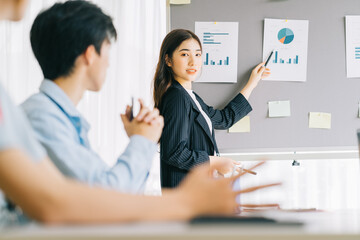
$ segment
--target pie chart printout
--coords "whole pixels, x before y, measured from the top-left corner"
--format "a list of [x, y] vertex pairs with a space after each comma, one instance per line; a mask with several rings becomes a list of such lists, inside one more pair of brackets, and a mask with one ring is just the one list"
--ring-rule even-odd
[[305, 82], [307, 78], [307, 60], [308, 38], [308, 34], [309, 20], [277, 19], [265, 18], [264, 21], [263, 57], [263, 61], [266, 61], [272, 51], [273, 53], [271, 59], [268, 63], [271, 70], [271, 75], [263, 80], [270, 81]]
[[288, 28], [285, 28], [281, 29], [278, 33], [278, 39], [281, 43], [286, 44], [288, 44], [292, 42], [294, 38], [294, 34], [292, 30]]

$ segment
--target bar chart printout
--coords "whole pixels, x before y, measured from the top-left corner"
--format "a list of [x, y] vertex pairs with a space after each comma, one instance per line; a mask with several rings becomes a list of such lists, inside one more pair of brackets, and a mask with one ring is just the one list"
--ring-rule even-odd
[[358, 16], [346, 16], [346, 55], [347, 73], [347, 77], [350, 78], [356, 78], [360, 77], [360, 15]]
[[263, 80], [284, 81], [306, 81], [307, 75], [307, 60], [308, 38], [308, 26], [309, 22], [306, 20], [296, 20], [274, 19], [265, 19], [263, 49], [263, 60], [265, 61], [271, 52], [274, 51], [271, 60], [267, 66], [271, 69], [271, 76]]
[[203, 58], [202, 73], [197, 81], [198, 82], [237, 82], [237, 69], [238, 37], [238, 22], [195, 22], [195, 33], [200, 38], [202, 45], [202, 60]]

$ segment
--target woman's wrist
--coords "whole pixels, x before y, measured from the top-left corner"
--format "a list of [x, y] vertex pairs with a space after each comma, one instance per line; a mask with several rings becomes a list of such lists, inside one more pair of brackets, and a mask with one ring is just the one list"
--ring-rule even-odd
[[250, 87], [246, 86], [239, 92], [247, 99], [245, 100], [248, 100], [252, 92], [253, 88], [248, 88]]

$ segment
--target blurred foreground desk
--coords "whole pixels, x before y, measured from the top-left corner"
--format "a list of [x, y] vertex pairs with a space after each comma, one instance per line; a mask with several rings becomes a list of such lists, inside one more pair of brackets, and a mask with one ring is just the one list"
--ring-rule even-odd
[[18, 240], [41, 239], [57, 240], [82, 239], [87, 239], [89, 240], [98, 239], [185, 239], [224, 240], [229, 239], [249, 239], [253, 240], [262, 239], [319, 239], [323, 240], [340, 239], [353, 239], [360, 240], [360, 213], [358, 209], [353, 211], [325, 212], [308, 212], [302, 213], [270, 211], [261, 214], [266, 217], [271, 217], [281, 221], [294, 220], [304, 222], [302, 226], [291, 226], [271, 224], [199, 224], [193, 225], [181, 222], [153, 223], [143, 223], [125, 224], [103, 225], [65, 226], [44, 226], [36, 224], [30, 224], [25, 226], [2, 229], [0, 239], [14, 239]]

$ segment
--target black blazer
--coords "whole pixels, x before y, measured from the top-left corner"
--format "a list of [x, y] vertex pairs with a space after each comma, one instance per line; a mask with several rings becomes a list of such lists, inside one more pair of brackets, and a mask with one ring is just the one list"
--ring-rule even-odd
[[209, 160], [209, 156], [213, 156], [215, 151], [218, 153], [218, 149], [215, 140], [214, 129], [228, 129], [235, 123], [248, 114], [252, 109], [246, 98], [242, 94], [238, 94], [223, 110], [217, 110], [210, 106], [206, 105], [204, 101], [194, 92], [194, 93], [204, 112], [208, 115], [212, 122], [213, 128], [212, 135], [205, 119], [200, 112], [192, 98], [178, 82], [175, 80], [162, 97], [159, 107], [160, 113], [164, 118], [164, 127], [160, 141], [161, 177], [161, 181], [162, 187], [172, 188], [177, 186], [189, 171], [193, 167]]

